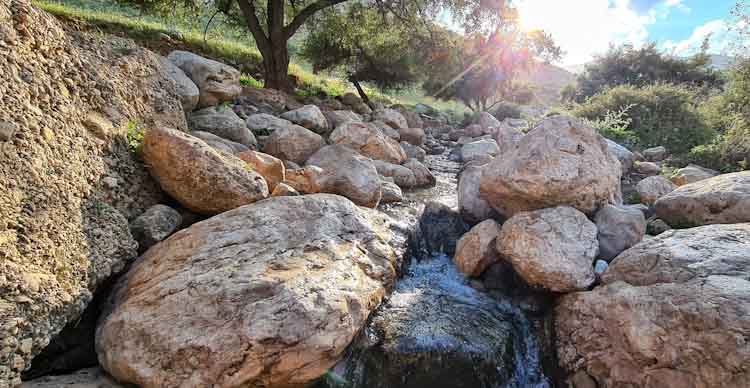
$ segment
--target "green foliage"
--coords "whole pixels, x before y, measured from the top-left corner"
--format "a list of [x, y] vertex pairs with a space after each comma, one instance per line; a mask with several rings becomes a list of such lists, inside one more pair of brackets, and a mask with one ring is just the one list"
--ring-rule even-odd
[[140, 154], [140, 152], [144, 136], [144, 130], [142, 126], [138, 123], [134, 121], [129, 121], [126, 126], [126, 138], [129, 149], [135, 154]]
[[252, 87], [257, 88], [262, 88], [263, 86], [262, 82], [257, 80], [249, 75], [243, 74], [240, 78], [240, 84], [244, 86]]
[[630, 45], [612, 46], [606, 54], [598, 57], [591, 63], [586, 65], [584, 73], [578, 76], [575, 87], [564, 89], [562, 95], [563, 101], [583, 102], [588, 98], [603, 92], [607, 89], [622, 85], [629, 85], [642, 87], [659, 83], [669, 83], [689, 86], [696, 89], [701, 88], [706, 92], [713, 88], [721, 87], [723, 82], [719, 74], [708, 67], [710, 57], [702, 53], [686, 60], [662, 53], [653, 43], [637, 49]]
[[615, 111], [606, 111], [602, 117], [591, 120], [585, 118], [585, 121], [595, 129], [603, 136], [619, 144], [629, 147], [633, 147], [637, 142], [637, 135], [627, 128], [632, 124], [632, 119], [628, 116], [628, 112], [634, 105], [629, 105]]
[[574, 115], [593, 121], [604, 120], [613, 112], [627, 111], [626, 115], [630, 122], [626, 129], [636, 136], [635, 146], [644, 148], [662, 145], [675, 154], [684, 154], [697, 145], [706, 144], [714, 137], [715, 133], [706, 123], [695, 106], [696, 100], [695, 93], [687, 88], [666, 84], [657, 84], [641, 88], [630, 85], [617, 86], [593, 97], [573, 109]]
[[517, 104], [510, 102], [500, 102], [491, 110], [491, 114], [496, 118], [501, 121], [507, 118], [519, 119], [523, 116], [520, 108]]

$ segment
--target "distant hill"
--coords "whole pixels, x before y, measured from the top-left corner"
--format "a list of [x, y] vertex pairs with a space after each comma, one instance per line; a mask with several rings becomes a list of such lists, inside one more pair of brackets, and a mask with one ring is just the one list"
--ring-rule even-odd
[[575, 74], [561, 67], [550, 64], [541, 64], [536, 66], [530, 73], [521, 75], [520, 80], [535, 86], [535, 94], [539, 104], [548, 107], [556, 104], [559, 100], [560, 91], [567, 85], [575, 82]]
[[[729, 68], [733, 65], [735, 58], [725, 55], [716, 54], [712, 54], [710, 57], [710, 67], [716, 70], [725, 70]], [[576, 74], [582, 74], [587, 63], [582, 64], [578, 64], [568, 65], [563, 66], [564, 69], [571, 73]]]

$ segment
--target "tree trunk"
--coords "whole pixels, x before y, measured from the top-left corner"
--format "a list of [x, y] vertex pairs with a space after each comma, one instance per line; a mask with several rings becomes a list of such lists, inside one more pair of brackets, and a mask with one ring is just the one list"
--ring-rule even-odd
[[284, 43], [271, 41], [270, 52], [262, 53], [264, 69], [264, 87], [276, 89], [288, 92], [293, 92], [294, 88], [288, 75], [289, 59], [286, 41], [282, 42]]
[[357, 79], [351, 76], [348, 79], [355, 87], [360, 97], [363, 101], [364, 103], [369, 105], [370, 101], [369, 98], [362, 87]]

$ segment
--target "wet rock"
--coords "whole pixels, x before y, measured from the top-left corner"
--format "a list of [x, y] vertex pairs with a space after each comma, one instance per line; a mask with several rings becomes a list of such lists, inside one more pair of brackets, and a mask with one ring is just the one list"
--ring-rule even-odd
[[179, 96], [183, 109], [187, 113], [192, 112], [198, 104], [200, 93], [198, 88], [195, 84], [182, 70], [167, 59], [163, 57], [160, 57], [161, 63], [168, 77], [174, 82], [177, 94]]
[[425, 143], [426, 136], [424, 130], [420, 128], [400, 128], [398, 130], [400, 139], [402, 142], [406, 142], [416, 146], [420, 146]]
[[750, 377], [748, 343], [740, 339], [750, 335], [750, 283], [746, 279], [724, 276], [709, 276], [681, 283], [662, 283], [639, 287], [620, 281], [598, 287], [592, 291], [568, 294], [562, 297], [556, 311], [557, 354], [561, 365], [570, 375], [584, 374], [600, 386], [613, 387], [677, 388], [690, 387], [744, 387]]
[[403, 140], [400, 144], [406, 155], [408, 159], [416, 159], [423, 162], [426, 157], [426, 151], [420, 147], [416, 146], [404, 141]]
[[476, 277], [480, 275], [491, 265], [498, 261], [499, 257], [495, 248], [497, 235], [500, 233], [500, 226], [493, 220], [485, 220], [475, 226], [458, 240], [454, 260], [459, 270], [467, 276], [471, 276]]
[[470, 166], [463, 169], [459, 177], [458, 190], [458, 205], [460, 214], [466, 222], [473, 224], [496, 216], [494, 209], [481, 197], [479, 191], [482, 168], [479, 166]]
[[497, 249], [503, 259], [509, 261], [517, 273], [530, 285], [556, 292], [569, 292], [588, 288], [594, 281], [593, 262], [598, 253], [597, 228], [584, 214], [571, 207], [566, 206], [521, 213], [512, 217], [505, 222], [497, 239]]
[[251, 149], [255, 149], [258, 145], [255, 137], [252, 132], [248, 129], [244, 121], [237, 116], [231, 108], [220, 106], [218, 107], [209, 107], [194, 112], [189, 115], [188, 124], [191, 131], [198, 131], [207, 132], [236, 143], [241, 144]]
[[628, 172], [633, 168], [635, 161], [635, 155], [629, 150], [625, 147], [609, 139], [605, 139], [607, 143], [608, 149], [619, 161], [621, 165], [623, 173], [624, 174]]
[[189, 52], [183, 51], [173, 51], [166, 58], [183, 71], [195, 84], [198, 88], [200, 92], [199, 102], [197, 107], [202, 108], [219, 105], [223, 102], [231, 101], [238, 97], [242, 91], [239, 81], [240, 75], [239, 71], [229, 66], [219, 62], [211, 60]]
[[657, 216], [674, 227], [684, 227], [715, 224], [750, 222], [750, 171], [741, 172], [721, 175], [682, 186], [656, 201], [655, 206]]
[[428, 187], [436, 185], [436, 178], [429, 170], [426, 166], [416, 159], [409, 159], [402, 165], [409, 169], [414, 173], [416, 180], [416, 187]]
[[678, 188], [672, 182], [660, 175], [648, 177], [640, 181], [636, 186], [636, 190], [639, 196], [641, 203], [648, 205], [653, 205], [658, 199]]
[[330, 130], [329, 124], [326, 118], [316, 105], [306, 105], [300, 108], [283, 113], [280, 118], [288, 120], [295, 124], [296, 124], [311, 130], [316, 133], [323, 135], [327, 134]]
[[606, 205], [598, 211], [594, 219], [598, 232], [597, 238], [599, 242], [599, 257], [608, 263], [623, 251], [640, 242], [645, 234], [646, 230], [646, 220], [643, 213], [639, 210], [634, 208], [622, 206]]
[[691, 164], [683, 168], [676, 170], [672, 175], [670, 179], [675, 185], [680, 186], [711, 178], [720, 174], [716, 171]]
[[459, 239], [469, 228], [463, 221], [457, 211], [442, 203], [435, 201], [431, 201], [426, 204], [419, 220], [420, 227], [427, 250], [433, 253], [444, 253], [451, 256], [455, 253], [456, 244]]
[[197, 138], [175, 130], [163, 128], [154, 128], [147, 131], [143, 139], [142, 155], [152, 175], [165, 191], [187, 208], [201, 214], [216, 214], [266, 198], [269, 194], [266, 182], [260, 175], [247, 169], [245, 163], [232, 155], [219, 153]]
[[658, 162], [663, 160], [667, 157], [667, 152], [666, 148], [662, 146], [645, 149], [642, 153], [645, 159], [651, 162]]
[[397, 164], [403, 163], [406, 159], [406, 154], [397, 141], [388, 137], [368, 123], [346, 122], [335, 129], [331, 134], [329, 138], [331, 143], [345, 146], [357, 151], [361, 154], [368, 157], [390, 163]]
[[382, 196], [378, 172], [370, 159], [359, 154], [347, 147], [339, 145], [331, 145], [322, 148], [309, 158], [307, 165], [318, 166], [324, 170], [320, 178], [320, 187], [322, 192], [341, 195], [348, 198], [358, 205], [373, 208], [377, 206]]
[[381, 180], [381, 188], [382, 196], [381, 203], [385, 203], [403, 202], [403, 195], [402, 191], [397, 184], [391, 181]]
[[194, 131], [189, 134], [203, 141], [214, 149], [231, 154], [237, 154], [241, 152], [248, 151], [251, 149], [243, 144], [238, 143], [222, 138], [211, 133], [199, 131]]
[[403, 128], [408, 128], [408, 124], [406, 120], [403, 115], [399, 112], [393, 109], [384, 109], [373, 113], [373, 120], [379, 120], [384, 122], [388, 125], [395, 129], [399, 130]]
[[711, 275], [725, 275], [750, 280], [750, 224], [726, 224], [705, 226], [681, 230], [671, 230], [651, 239], [644, 241], [620, 254], [611, 264], [603, 279], [607, 283], [623, 281], [635, 286], [641, 286], [659, 283], [681, 283], [697, 278], [704, 278]]
[[278, 184], [286, 180], [286, 169], [282, 161], [279, 159], [267, 154], [254, 151], [246, 151], [237, 155], [240, 159], [247, 163], [251, 170], [262, 176], [266, 181], [269, 191], [273, 192]]
[[493, 158], [499, 154], [499, 148], [495, 140], [487, 139], [464, 144], [461, 148], [461, 157], [462, 161], [467, 162], [480, 158], [487, 157], [491, 157]]
[[[97, 332], [97, 348], [102, 366], [118, 380], [147, 388], [170, 386], [196, 387], [217, 386], [305, 386], [325, 373], [340, 357], [351, 340], [365, 325], [370, 312], [375, 309], [394, 282], [399, 259], [389, 242], [393, 235], [381, 215], [360, 209], [343, 197], [319, 194], [293, 197], [277, 197], [221, 214], [181, 231], [153, 248], [138, 260], [115, 290], [112, 311], [102, 319]], [[170, 368], [154, 367], [153, 360], [168, 364]]]
[[469, 286], [447, 257], [441, 257], [414, 264], [404, 278], [399, 281], [391, 298], [377, 310], [365, 331], [352, 345], [349, 354], [333, 371], [341, 376], [353, 388], [384, 388], [393, 387], [416, 388], [472, 388], [476, 387], [497, 388], [512, 386], [550, 386], [540, 369], [539, 356], [532, 339], [528, 344], [522, 341], [528, 338], [528, 322], [509, 306], [501, 305], [484, 293], [477, 291]]
[[182, 218], [179, 212], [165, 205], [158, 204], [151, 207], [130, 223], [130, 230], [132, 235], [139, 245], [139, 251], [143, 252], [155, 244], [165, 239], [179, 228], [182, 222]]
[[303, 127], [292, 124], [286, 126], [274, 129], [268, 138], [263, 142], [263, 151], [280, 159], [292, 161], [299, 164], [304, 164], [309, 157], [325, 145], [325, 140], [319, 135]]
[[480, 188], [481, 196], [500, 213], [507, 217], [519, 212], [563, 205], [571, 206], [589, 215], [605, 204], [615, 204], [621, 202], [620, 183], [620, 164], [608, 150], [605, 140], [590, 127], [577, 119], [563, 116], [553, 116], [544, 120], [521, 139], [517, 147], [502, 157], [496, 158], [484, 167]]

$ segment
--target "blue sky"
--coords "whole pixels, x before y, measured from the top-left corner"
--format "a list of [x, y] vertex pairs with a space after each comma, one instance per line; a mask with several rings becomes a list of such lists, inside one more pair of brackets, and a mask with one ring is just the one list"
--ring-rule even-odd
[[610, 43], [631, 43], [637, 46], [655, 40], [663, 50], [679, 55], [689, 55], [698, 49], [706, 35], [711, 34], [711, 51], [718, 54], [726, 51], [730, 35], [728, 31], [732, 21], [730, 11], [737, 0], [575, 0], [571, 1], [553, 0], [514, 0], [521, 16], [522, 23], [527, 29], [542, 28], [549, 32], [568, 54], [561, 62], [566, 65], [580, 64], [589, 61], [595, 54], [606, 51]]

